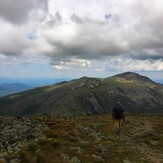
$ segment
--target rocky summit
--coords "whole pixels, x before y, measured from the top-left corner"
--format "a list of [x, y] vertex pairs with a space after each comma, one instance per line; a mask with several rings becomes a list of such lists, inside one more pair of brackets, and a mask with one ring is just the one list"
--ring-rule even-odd
[[0, 114], [13, 116], [18, 115], [41, 115], [46, 114], [60, 116], [71, 116], [90, 113], [94, 115], [108, 113], [110, 112], [117, 101], [121, 101], [125, 108], [125, 111], [135, 113], [163, 113], [163, 85], [154, 82], [148, 78], [132, 72], [129, 72], [121, 74], [115, 76], [103, 79], [97, 78], [91, 78], [85, 77], [67, 82], [63, 82], [52, 85], [41, 87], [27, 91], [7, 96], [0, 98]]

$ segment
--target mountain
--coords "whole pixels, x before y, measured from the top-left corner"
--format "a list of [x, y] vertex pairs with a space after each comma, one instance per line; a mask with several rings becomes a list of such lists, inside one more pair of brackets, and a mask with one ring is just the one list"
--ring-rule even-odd
[[107, 78], [103, 79], [97, 78], [91, 78], [85, 77], [67, 82], [63, 82], [52, 85], [37, 88], [23, 92], [3, 97], [0, 98], [0, 114], [5, 115], [29, 115], [40, 114], [61, 115], [66, 116], [82, 114], [101, 114], [110, 112], [118, 99], [124, 106], [127, 112], [163, 113], [163, 85], [154, 82], [148, 78], [132, 72], [126, 72], [128, 73], [119, 74], [112, 77]]
[[0, 98], [2, 96], [9, 95], [10, 94], [19, 92], [31, 89], [32, 87], [26, 85], [21, 83], [16, 83], [10, 84], [6, 83], [2, 83], [1, 85], [0, 83]]

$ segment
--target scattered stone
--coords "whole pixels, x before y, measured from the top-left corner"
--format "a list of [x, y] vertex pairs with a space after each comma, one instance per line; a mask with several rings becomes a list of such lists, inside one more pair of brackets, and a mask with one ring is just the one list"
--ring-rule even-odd
[[123, 160], [123, 163], [131, 163], [131, 161], [127, 160]]
[[[0, 158], [3, 158], [7, 156], [9, 152], [10, 153], [14, 153], [15, 155], [19, 152], [21, 148], [27, 146], [29, 143], [34, 142], [38, 140], [38, 138], [42, 137], [42, 132], [44, 127], [45, 129], [45, 126], [41, 125], [37, 122], [29, 118], [21, 116], [16, 116], [18, 117], [1, 117], [0, 122]], [[18, 162], [18, 160], [13, 159], [12, 161]]]
[[102, 153], [108, 152], [108, 147], [104, 145], [100, 144], [97, 146], [97, 150], [101, 153], [104, 154]]
[[70, 149], [76, 151], [78, 153], [80, 153], [84, 150], [82, 148], [78, 147], [70, 147]]
[[91, 142], [82, 140], [80, 143], [81, 146], [84, 146], [89, 144]]
[[100, 156], [98, 156], [94, 154], [90, 155], [95, 159], [96, 159], [97, 162], [105, 162], [105, 160]]
[[92, 113], [91, 112], [87, 112], [87, 113], [88, 116], [92, 116]]
[[150, 145], [154, 146], [158, 146], [159, 144], [159, 142], [154, 140], [151, 140], [150, 143]]
[[12, 161], [11, 159], [9, 163], [20, 163], [20, 160], [18, 159], [12, 159]]
[[61, 154], [61, 159], [65, 160], [69, 160], [70, 158], [68, 154]]
[[[7, 152], [2, 152], [0, 154], [0, 158], [7, 156]], [[0, 150], [2, 151], [2, 149]]]
[[73, 157], [71, 157], [73, 158], [69, 160], [68, 163], [81, 163], [81, 161], [75, 156]]

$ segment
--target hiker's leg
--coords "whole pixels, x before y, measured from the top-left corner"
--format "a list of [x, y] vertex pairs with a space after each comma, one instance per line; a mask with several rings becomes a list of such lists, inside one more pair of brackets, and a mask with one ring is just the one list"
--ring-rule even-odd
[[117, 121], [118, 120], [114, 119], [114, 124], [116, 130], [117, 125]]
[[115, 119], [115, 132], [118, 133], [119, 131], [119, 123], [118, 119]]
[[115, 119], [115, 128], [118, 128], [118, 121], [119, 120]]
[[118, 124], [119, 132], [121, 131], [121, 120], [118, 120]]

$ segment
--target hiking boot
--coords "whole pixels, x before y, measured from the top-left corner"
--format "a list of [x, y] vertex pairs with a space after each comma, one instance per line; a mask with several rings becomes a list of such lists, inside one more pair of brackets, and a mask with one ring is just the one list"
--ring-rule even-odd
[[116, 134], [119, 133], [119, 128], [116, 128], [115, 134], [116, 132]]
[[120, 128], [116, 128], [116, 133], [115, 131], [116, 134], [121, 132], [121, 129]]

